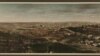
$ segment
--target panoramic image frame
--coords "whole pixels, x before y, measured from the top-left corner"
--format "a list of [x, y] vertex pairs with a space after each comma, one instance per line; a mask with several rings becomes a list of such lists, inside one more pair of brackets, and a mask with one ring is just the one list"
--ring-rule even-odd
[[[0, 23], [0, 29], [1, 34], [0, 35], [1, 37], [0, 42], [1, 44], [0, 51], [1, 49], [0, 53], [99, 53], [99, 20], [100, 22], [99, 15], [99, 10], [100, 4], [64, 4], [43, 4], [39, 3], [41, 4], [0, 4]], [[80, 37], [82, 38], [79, 38]]]

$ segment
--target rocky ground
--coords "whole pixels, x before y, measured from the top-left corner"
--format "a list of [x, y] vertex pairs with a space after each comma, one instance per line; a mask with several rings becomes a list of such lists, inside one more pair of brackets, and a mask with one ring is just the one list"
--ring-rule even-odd
[[94, 23], [89, 23], [83, 22], [85, 23], [78, 22], [56, 23], [44, 23], [37, 22], [33, 23], [0, 23], [0, 53], [100, 53], [100, 24]]

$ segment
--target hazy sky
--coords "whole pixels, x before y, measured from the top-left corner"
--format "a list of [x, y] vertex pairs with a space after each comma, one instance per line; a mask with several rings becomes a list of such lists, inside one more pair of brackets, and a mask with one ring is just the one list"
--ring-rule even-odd
[[96, 22], [100, 22], [100, 4], [0, 4], [0, 22], [60, 22], [65, 21], [63, 22], [70, 21], [85, 21]]

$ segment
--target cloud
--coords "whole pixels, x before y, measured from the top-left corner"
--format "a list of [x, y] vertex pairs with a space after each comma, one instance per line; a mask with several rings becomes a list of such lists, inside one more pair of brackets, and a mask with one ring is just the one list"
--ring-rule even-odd
[[[100, 16], [99, 18], [100, 14], [100, 4], [0, 4], [0, 21], [9, 21], [13, 22], [17, 21], [15, 22], [23, 21], [21, 22], [25, 21], [29, 21], [27, 22], [33, 21], [31, 22], [38, 21], [73, 21], [71, 20], [75, 21], [78, 20], [83, 21], [81, 20], [86, 21], [94, 21], [94, 20], [97, 21], [95, 20], [99, 21], [100, 19], [99, 20]], [[92, 20], [90, 20], [91, 18]]]

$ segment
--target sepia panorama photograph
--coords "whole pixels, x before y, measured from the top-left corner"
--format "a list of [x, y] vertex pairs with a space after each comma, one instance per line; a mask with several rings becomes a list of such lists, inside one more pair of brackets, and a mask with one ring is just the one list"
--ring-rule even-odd
[[100, 53], [100, 4], [0, 4], [0, 53]]

